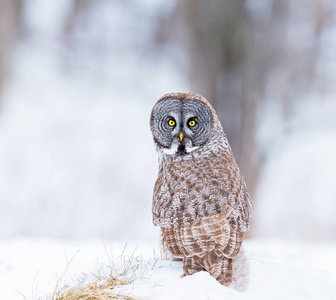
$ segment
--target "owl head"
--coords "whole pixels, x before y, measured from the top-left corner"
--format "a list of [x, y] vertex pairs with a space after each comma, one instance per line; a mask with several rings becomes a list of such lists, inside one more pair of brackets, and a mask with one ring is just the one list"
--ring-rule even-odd
[[150, 120], [151, 129], [157, 149], [167, 155], [177, 156], [186, 155], [194, 152], [208, 142], [212, 134], [215, 123], [219, 123], [216, 114], [214, 110], [206, 99], [199, 95], [191, 93], [170, 93], [161, 97], [153, 107]]

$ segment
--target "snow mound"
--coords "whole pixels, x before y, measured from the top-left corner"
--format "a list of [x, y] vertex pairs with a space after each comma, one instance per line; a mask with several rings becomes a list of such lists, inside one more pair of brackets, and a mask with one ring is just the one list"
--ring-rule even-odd
[[[21, 292], [27, 299], [48, 298], [53, 292], [59, 279], [64, 278], [59, 286], [73, 286], [79, 282], [88, 282], [97, 281], [107, 272], [111, 272], [111, 261], [115, 267], [119, 264], [123, 265], [129, 261], [132, 262], [129, 275], [135, 277], [133, 283], [119, 288], [121, 293], [136, 297], [142, 297], [146, 299], [209, 299], [214, 300], [219, 299], [248, 300], [259, 299], [336, 299], [336, 243], [321, 242], [317, 243], [291, 242], [280, 240], [264, 240], [252, 239], [245, 242], [247, 257], [250, 266], [249, 283], [245, 293], [222, 286], [206, 272], [201, 272], [188, 277], [180, 278], [182, 271], [182, 263], [159, 259], [160, 250], [154, 242], [129, 242], [125, 250], [125, 242], [80, 241], [74, 242], [58, 240], [41, 240], [18, 239], [0, 243], [0, 276], [2, 299], [22, 300]], [[62, 276], [66, 269], [66, 276]]]

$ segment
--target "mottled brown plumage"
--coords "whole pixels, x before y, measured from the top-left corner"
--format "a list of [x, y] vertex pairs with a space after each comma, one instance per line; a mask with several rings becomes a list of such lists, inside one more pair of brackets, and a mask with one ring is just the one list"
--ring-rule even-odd
[[[244, 232], [248, 231], [251, 201], [244, 182], [216, 113], [206, 99], [199, 95], [190, 93], [173, 93], [164, 95], [153, 108], [151, 119], [151, 128], [156, 146], [159, 153], [159, 168], [158, 177], [154, 188], [152, 212], [154, 225], [160, 226], [162, 231], [162, 240], [164, 245], [174, 257], [183, 258], [183, 269], [184, 275], [190, 275], [203, 270], [207, 271], [223, 285], [230, 286], [233, 278], [232, 269], [233, 260], [237, 257], [242, 245]], [[159, 122], [166, 122], [165, 114], [176, 122], [176, 128], [170, 128], [165, 124], [155, 125]], [[191, 119], [196, 120], [196, 129], [186, 125]], [[182, 140], [177, 140], [181, 133], [186, 137]], [[203, 110], [206, 116], [201, 116]]]

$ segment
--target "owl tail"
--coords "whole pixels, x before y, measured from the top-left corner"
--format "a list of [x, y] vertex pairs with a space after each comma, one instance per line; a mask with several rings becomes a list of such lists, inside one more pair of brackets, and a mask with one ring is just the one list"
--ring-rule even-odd
[[223, 257], [223, 259], [217, 263], [213, 265], [207, 270], [210, 274], [212, 276], [220, 283], [225, 286], [229, 287], [231, 285], [233, 277], [232, 266], [232, 259]]
[[202, 271], [206, 271], [210, 273], [210, 275], [214, 277], [218, 282], [225, 286], [230, 286], [232, 282], [233, 277], [232, 264], [232, 259], [224, 257], [223, 254], [215, 250], [213, 251], [207, 252], [201, 256], [197, 256], [197, 255], [189, 257], [185, 257], [183, 260], [183, 266], [184, 276], [191, 275], [198, 272]]

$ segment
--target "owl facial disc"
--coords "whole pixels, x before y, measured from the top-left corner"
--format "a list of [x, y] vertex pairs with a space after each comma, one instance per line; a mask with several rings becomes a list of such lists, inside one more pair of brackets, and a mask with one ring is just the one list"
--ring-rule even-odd
[[207, 141], [211, 133], [213, 119], [209, 107], [200, 101], [192, 99], [166, 98], [156, 103], [152, 111], [151, 120], [151, 126], [154, 140], [157, 146], [158, 150], [167, 155], [172, 155], [176, 156], [185, 155], [195, 151]]

